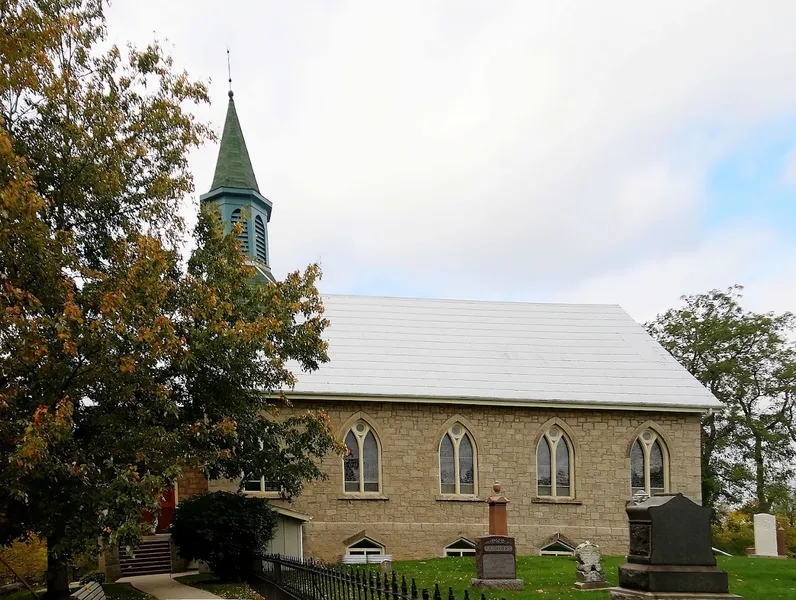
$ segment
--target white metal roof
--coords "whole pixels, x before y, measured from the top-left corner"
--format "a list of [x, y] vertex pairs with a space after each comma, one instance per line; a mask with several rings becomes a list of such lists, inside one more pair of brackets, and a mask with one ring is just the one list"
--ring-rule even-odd
[[449, 401], [506, 404], [548, 404], [675, 409], [716, 409], [722, 405], [634, 321], [622, 308], [616, 305], [582, 305], [442, 300], [336, 295], [323, 295], [326, 312], [331, 324], [323, 336], [328, 340], [330, 361], [312, 373], [296, 372], [299, 382], [291, 396], [318, 395], [418, 401]]

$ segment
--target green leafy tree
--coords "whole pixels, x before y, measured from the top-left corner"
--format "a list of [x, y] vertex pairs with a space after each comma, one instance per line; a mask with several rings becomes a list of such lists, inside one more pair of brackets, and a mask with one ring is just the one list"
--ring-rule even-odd
[[125, 543], [136, 543], [144, 509], [157, 511], [160, 491], [174, 483], [185, 467], [199, 467], [210, 476], [266, 475], [289, 495], [300, 493], [304, 481], [322, 476], [318, 459], [336, 446], [326, 415], [309, 412], [288, 418], [278, 417], [279, 392], [296, 382], [288, 363], [310, 371], [328, 358], [321, 335], [327, 323], [315, 284], [321, 273], [315, 265], [266, 287], [252, 286], [251, 271], [215, 211], [202, 209], [193, 237], [197, 248], [185, 262], [179, 250], [188, 233], [178, 214], [184, 197], [194, 190], [186, 153], [213, 135], [186, 108], [208, 100], [205, 86], [172, 69], [171, 61], [156, 44], [142, 50], [106, 48], [103, 4], [98, 0], [0, 0], [0, 313], [0, 545], [34, 534], [47, 540], [49, 597], [68, 595], [68, 566], [72, 557], [101, 536]]
[[171, 531], [182, 558], [207, 562], [215, 575], [226, 581], [238, 581], [250, 571], [254, 554], [258, 551], [264, 551], [268, 542], [273, 538], [277, 522], [277, 515], [266, 500], [227, 492], [211, 492], [183, 501], [177, 507]]
[[723, 403], [723, 409], [706, 415], [702, 422], [702, 450], [703, 502], [712, 508], [721, 500], [737, 503], [752, 498], [760, 511], [769, 511], [773, 500], [792, 477], [793, 441], [789, 437], [796, 387], [796, 355], [793, 344], [794, 319], [792, 314], [760, 314], [744, 310], [740, 304], [742, 287], [736, 286], [725, 291], [713, 290], [707, 293], [682, 297], [684, 305], [666, 312], [647, 325], [648, 330], [667, 350]]

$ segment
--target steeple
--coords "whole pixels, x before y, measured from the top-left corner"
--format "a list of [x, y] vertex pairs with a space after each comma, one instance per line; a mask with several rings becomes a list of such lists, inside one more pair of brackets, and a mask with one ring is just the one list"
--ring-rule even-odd
[[211, 190], [199, 197], [202, 203], [211, 202], [219, 207], [227, 232], [231, 230], [233, 223], [243, 223], [243, 230], [237, 237], [242, 250], [248, 257], [247, 263], [256, 269], [257, 273], [254, 279], [258, 283], [264, 283], [275, 280], [269, 267], [268, 236], [267, 226], [270, 221], [273, 204], [260, 193], [245, 141], [233, 98], [234, 94], [230, 88], [227, 112]]
[[251, 189], [259, 192], [258, 186], [241, 128], [233, 98], [234, 94], [230, 89], [228, 93], [229, 97], [228, 108], [211, 190], [221, 187]]

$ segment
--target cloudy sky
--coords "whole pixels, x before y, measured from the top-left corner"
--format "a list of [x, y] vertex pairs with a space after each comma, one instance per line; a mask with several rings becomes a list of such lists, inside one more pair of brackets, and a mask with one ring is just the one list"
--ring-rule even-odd
[[[796, 309], [796, 3], [791, 0], [543, 1], [373, 1], [115, 0], [109, 12], [110, 39], [142, 45], [158, 37], [190, 75], [210, 82], [213, 104], [197, 113], [220, 132], [227, 107], [226, 47], [231, 49], [235, 101], [262, 194], [275, 204], [269, 229], [272, 267], [277, 276], [319, 260], [325, 273], [321, 288], [324, 292], [454, 298], [619, 303], [640, 322], [677, 303], [678, 296], [739, 283], [746, 286], [747, 306], [759, 311]], [[186, 214], [195, 212], [198, 195], [210, 187], [218, 147], [210, 145], [192, 155], [197, 195], [186, 199]]]

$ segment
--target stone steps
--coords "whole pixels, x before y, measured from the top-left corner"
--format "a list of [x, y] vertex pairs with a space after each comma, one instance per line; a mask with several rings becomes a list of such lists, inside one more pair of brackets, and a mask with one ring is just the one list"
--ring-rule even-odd
[[128, 555], [124, 549], [120, 549], [119, 556], [121, 575], [126, 576], [159, 574], [171, 572], [171, 547], [169, 539], [145, 539], [133, 555]]

